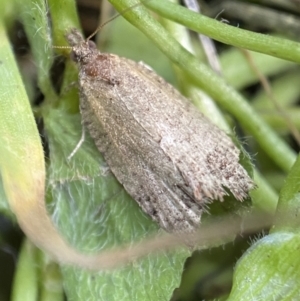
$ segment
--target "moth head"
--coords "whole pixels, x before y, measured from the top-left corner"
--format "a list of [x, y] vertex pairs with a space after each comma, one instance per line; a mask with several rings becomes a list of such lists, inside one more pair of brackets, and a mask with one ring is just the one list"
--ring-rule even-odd
[[95, 43], [89, 39], [85, 41], [82, 35], [78, 30], [74, 28], [66, 35], [68, 42], [72, 49], [70, 55], [71, 59], [76, 62], [83, 61], [84, 61], [85, 57], [88, 57], [93, 51], [97, 49]]
[[88, 40], [89, 41], [83, 41], [82, 43], [72, 47], [72, 50], [70, 54], [70, 58], [74, 61], [77, 62], [84, 61], [86, 57], [89, 57], [94, 50], [97, 50], [96, 44], [92, 41]]

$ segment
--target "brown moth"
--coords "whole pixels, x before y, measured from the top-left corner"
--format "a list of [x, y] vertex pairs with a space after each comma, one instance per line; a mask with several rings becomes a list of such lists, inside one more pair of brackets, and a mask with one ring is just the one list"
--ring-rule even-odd
[[226, 134], [213, 124], [184, 97], [163, 79], [144, 65], [116, 55], [99, 52], [93, 42], [85, 41], [78, 30], [74, 29], [66, 36], [72, 48], [72, 56], [79, 66], [80, 108], [84, 127], [88, 129], [97, 147], [104, 157], [114, 175], [145, 212], [163, 228], [168, 231], [192, 231], [199, 225], [201, 216], [207, 202], [217, 199], [222, 201], [227, 189], [239, 200], [243, 200], [254, 186], [253, 182], [239, 162], [240, 151]]

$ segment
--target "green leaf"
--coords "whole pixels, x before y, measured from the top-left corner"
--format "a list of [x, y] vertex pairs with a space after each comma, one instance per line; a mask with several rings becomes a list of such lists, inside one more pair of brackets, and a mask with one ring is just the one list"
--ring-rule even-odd
[[270, 234], [257, 241], [244, 255], [237, 265], [234, 275], [234, 284], [230, 296], [227, 300], [253, 300], [253, 298], [260, 300], [272, 300], [276, 299], [293, 300], [298, 300], [300, 280], [300, 261], [298, 252], [300, 244], [299, 225], [300, 199], [300, 183], [299, 179], [300, 169], [300, 158], [299, 156], [291, 170], [280, 193], [277, 211], [277, 221]]
[[[156, 234], [159, 226], [144, 214], [135, 201], [130, 198], [111, 173], [90, 138], [86, 138], [83, 144], [73, 157], [68, 161], [67, 157], [73, 150], [80, 138], [81, 131], [80, 116], [67, 114], [64, 110], [50, 110], [45, 118], [45, 125], [49, 141], [50, 157], [48, 172], [48, 197], [50, 209], [53, 213], [53, 218], [61, 231], [72, 245], [81, 250], [90, 253], [95, 253], [127, 243], [133, 243], [141, 240], [152, 234]], [[191, 253], [186, 250], [177, 250], [148, 256], [124, 267], [108, 272], [91, 273], [78, 268], [68, 267], [63, 267], [64, 283], [68, 297], [73, 300], [166, 300], [170, 298], [174, 289], [179, 285], [185, 260]]]
[[232, 291], [227, 301], [245, 301], [260, 300], [271, 301], [276, 300], [295, 301], [299, 299], [300, 271], [300, 258], [299, 254], [300, 236], [286, 232], [281, 232], [268, 235], [257, 242], [247, 251], [237, 264], [234, 274]]
[[5, 31], [2, 23], [0, 21], [0, 56], [1, 60], [0, 77], [0, 92], [1, 96], [0, 107], [0, 169], [5, 193], [11, 209], [15, 214], [23, 230], [31, 239], [37, 243], [42, 244], [43, 238], [43, 231], [39, 232], [40, 236], [36, 233], [36, 229], [43, 229], [41, 221], [38, 217], [36, 218], [35, 213], [42, 214], [42, 206], [36, 205], [44, 202], [44, 181], [45, 177], [44, 158], [41, 142], [37, 128], [29, 102]]

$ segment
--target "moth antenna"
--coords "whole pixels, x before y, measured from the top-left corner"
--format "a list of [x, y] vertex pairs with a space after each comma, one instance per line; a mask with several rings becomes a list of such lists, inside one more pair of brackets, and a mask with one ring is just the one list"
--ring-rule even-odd
[[59, 49], [72, 49], [72, 47], [70, 46], [52, 46], [52, 48]]
[[89, 40], [94, 36], [106, 25], [115, 19], [123, 15], [128, 11], [134, 9], [134, 8], [139, 6], [147, 2], [152, 0], [144, 0], [129, 7], [123, 10], [119, 13], [112, 17], [108, 20], [98, 26], [94, 32], [89, 36], [88, 37], [86, 40], [87, 41]]

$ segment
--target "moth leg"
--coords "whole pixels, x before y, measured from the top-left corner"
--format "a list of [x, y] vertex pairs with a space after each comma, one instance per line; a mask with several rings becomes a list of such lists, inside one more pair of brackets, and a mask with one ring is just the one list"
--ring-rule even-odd
[[83, 143], [85, 139], [85, 131], [84, 126], [82, 129], [82, 133], [81, 137], [79, 141], [71, 153], [67, 158], [67, 160], [70, 160], [76, 153]]

